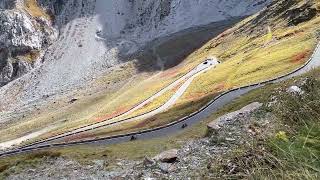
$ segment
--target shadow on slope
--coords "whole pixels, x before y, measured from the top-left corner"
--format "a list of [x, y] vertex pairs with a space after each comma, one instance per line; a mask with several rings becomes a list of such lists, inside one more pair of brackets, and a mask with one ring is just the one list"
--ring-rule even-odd
[[[124, 61], [129, 61], [135, 59], [137, 60], [136, 65], [139, 72], [149, 71], [164, 70], [169, 69], [179, 64], [189, 55], [193, 52], [201, 47], [210, 40], [231, 27], [242, 20], [245, 17], [239, 17], [231, 19], [220, 21], [197, 27], [191, 28], [172, 34], [168, 36], [156, 39], [149, 43], [137, 53], [129, 57], [118, 57]], [[159, 57], [163, 64], [163, 68], [159, 67]]]
[[[121, 62], [126, 62], [136, 60], [136, 66], [139, 72], [147, 72], [159, 70], [165, 70], [173, 67], [179, 64], [187, 56], [207, 42], [235, 24], [243, 19], [243, 17], [236, 17], [231, 19], [210, 23], [211, 24], [186, 29], [176, 33], [171, 34], [165, 37], [158, 38], [148, 43], [136, 53], [129, 55], [125, 55], [121, 53], [118, 53], [116, 58]], [[44, 1], [40, 1], [41, 6], [49, 8], [48, 14], [55, 14], [54, 22], [62, 28], [67, 24], [76, 19], [84, 17], [98, 17], [98, 20], [101, 24], [101, 32], [110, 32], [114, 28], [107, 26], [105, 18], [107, 14], [112, 15], [112, 14], [105, 12], [108, 8], [104, 11], [99, 6], [105, 5], [104, 2], [92, 2], [84, 0], [78, 1], [74, 0], [70, 1], [64, 0], [55, 0], [50, 2]], [[108, 37], [109, 41], [105, 41], [105, 46], [109, 49], [118, 48], [117, 40], [122, 38], [120, 34], [119, 37], [115, 39]], [[115, 19], [110, 19], [110, 24], [115, 23], [116, 26], [119, 22], [113, 22]], [[164, 62], [159, 66], [159, 59]], [[99, 27], [93, 27], [95, 28], [99, 31]], [[77, 11], [81, 11], [80, 15]]]

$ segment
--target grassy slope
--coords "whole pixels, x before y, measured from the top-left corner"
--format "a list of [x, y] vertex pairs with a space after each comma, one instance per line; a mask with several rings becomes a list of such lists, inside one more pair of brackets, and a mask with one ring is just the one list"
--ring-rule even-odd
[[[319, 91], [319, 69], [313, 73], [309, 73], [304, 76], [308, 77], [312, 76], [317, 79], [315, 83], [317, 85], [309, 89], [309, 93], [314, 95], [303, 99], [293, 99], [287, 96], [281, 96], [279, 109], [274, 112], [278, 114], [280, 131], [281, 130], [287, 132], [285, 136], [281, 133], [273, 137], [269, 137], [269, 141], [263, 145], [268, 151], [269, 155], [276, 159], [280, 164], [275, 168], [269, 167], [265, 165], [245, 167], [244, 168], [255, 177], [264, 178], [276, 178], [294, 179], [298, 178], [315, 179], [318, 177], [316, 172], [319, 172], [319, 148], [318, 144], [319, 138], [319, 109], [318, 105]], [[147, 155], [151, 156], [163, 150], [174, 147], [179, 147], [183, 141], [204, 136], [206, 132], [206, 123], [227, 112], [236, 110], [253, 101], [267, 102], [274, 92], [278, 92], [279, 88], [284, 89], [296, 81], [293, 79], [280, 84], [270, 85], [251, 92], [244, 96], [239, 98], [202, 122], [184, 131], [180, 132], [174, 136], [142, 141], [137, 141], [109, 146], [110, 147], [100, 146], [91, 147], [85, 146], [80, 146], [53, 150], [42, 154], [32, 154], [28, 156], [23, 155], [0, 160], [0, 170], [3, 174], [8, 172], [8, 167], [14, 164], [18, 164], [27, 165], [21, 162], [35, 163], [44, 155], [62, 155], [80, 160], [102, 158], [112, 159], [123, 158], [134, 159], [141, 158]], [[226, 154], [225, 160], [240, 160], [245, 154], [245, 148], [242, 155], [237, 153]], [[291, 113], [296, 111], [298, 114]], [[306, 103], [300, 103], [302, 101]]]
[[115, 145], [107, 146], [79, 146], [67, 148], [52, 149], [43, 153], [31, 153], [30, 155], [23, 155], [15, 157], [6, 158], [0, 159], [0, 164], [4, 166], [9, 163], [12, 163], [33, 161], [34, 158], [42, 157], [42, 154], [46, 156], [50, 156], [50, 154], [61, 155], [81, 161], [103, 158], [106, 156], [111, 161], [118, 159], [118, 158], [139, 159], [145, 156], [145, 155], [152, 156], [164, 150], [175, 147], [179, 147], [183, 142], [192, 138], [196, 138], [203, 137], [207, 132], [206, 128], [206, 124], [214, 119], [219, 116], [224, 114], [238, 109], [250, 102], [259, 101], [264, 102], [268, 96], [261, 96], [261, 92], [267, 91], [271, 91], [275, 85], [271, 85], [262, 89], [256, 90], [247, 95], [240, 98], [225, 107], [218, 112], [214, 114], [207, 119], [192, 127], [180, 132], [175, 135], [166, 137], [162, 137], [154, 139], [140, 141], [140, 140]]
[[[55, 133], [107, 118], [124, 111], [149, 96], [162, 87], [183, 74], [206, 58], [215, 55], [225, 62], [215, 69], [204, 74], [197, 78], [176, 106], [167, 113], [148, 120], [145, 122], [139, 122], [127, 124], [117, 129], [141, 128], [141, 124], [150, 125], [145, 127], [155, 126], [170, 121], [187, 114], [198, 108], [195, 104], [201, 105], [210, 97], [217, 93], [235, 86], [238, 86], [266, 79], [291, 70], [303, 64], [313, 49], [315, 42], [314, 32], [317, 27], [320, 20], [317, 18], [295, 26], [287, 27], [288, 21], [280, 15], [273, 17], [272, 12], [277, 10], [277, 6], [273, 6], [271, 12], [265, 16], [267, 20], [260, 17], [264, 12], [248, 18], [205, 45], [186, 58], [186, 60], [176, 67], [168, 70], [147, 81], [142, 81], [146, 78], [138, 78], [117, 92], [105, 94], [92, 99], [61, 110], [45, 113], [24, 123], [13, 126], [0, 132], [4, 140], [21, 135], [48, 124], [68, 120], [59, 125], [59, 130], [52, 132], [45, 136]], [[157, 101], [138, 112], [143, 112], [149, 109], [156, 106], [166, 98], [167, 94], [163, 97], [160, 97]], [[110, 132], [110, 128], [105, 130], [99, 130], [98, 134]], [[272, 31], [267, 31], [269, 25]]]
[[287, 87], [295, 80], [290, 80], [285, 83], [268, 85], [260, 89], [255, 90], [237, 99], [203, 121], [197, 124], [196, 125], [178, 133], [176, 135], [141, 141], [141, 140], [114, 145], [107, 146], [82, 146], [84, 145], [79, 146], [64, 148], [53, 149], [49, 151], [45, 151], [37, 153], [32, 153], [27, 155], [23, 155], [0, 159], [1, 168], [3, 169], [2, 175], [8, 173], [7, 168], [13, 165], [17, 165], [18, 170], [21, 168], [27, 168], [31, 165], [37, 164], [44, 156], [61, 156], [78, 160], [82, 162], [90, 161], [94, 159], [106, 159], [112, 166], [112, 162], [120, 158], [123, 159], [140, 159], [146, 156], [153, 156], [158, 153], [167, 149], [180, 147], [185, 141], [195, 138], [199, 138], [205, 136], [207, 132], [206, 124], [216, 118], [226, 113], [237, 110], [250, 103], [258, 101], [261, 102], [268, 102], [270, 96], [274, 90], [280, 87]]
[[[302, 65], [307, 59], [312, 52], [316, 44], [316, 38], [315, 33], [319, 29], [320, 19], [319, 15], [311, 20], [295, 25], [290, 25], [290, 19], [283, 14], [289, 9], [298, 9], [304, 1], [293, 1], [282, 1], [269, 7], [268, 9], [248, 18], [235, 26], [235, 27], [225, 32], [218, 37], [209, 42], [199, 50], [190, 56], [186, 61], [195, 62], [199, 62], [206, 57], [211, 56], [216, 56], [224, 63], [218, 67], [204, 74], [197, 78], [195, 83], [190, 87], [180, 103], [193, 99], [194, 100], [215, 92], [256, 82], [271, 78], [288, 72]], [[319, 1], [312, 1], [317, 4], [313, 6], [319, 6]]]
[[[175, 107], [167, 112], [145, 121], [125, 123], [115, 127], [115, 126], [84, 135], [82, 136], [91, 136], [115, 133], [120, 133], [123, 128], [125, 133], [132, 129], [139, 129], [153, 127], [159, 125], [164, 124], [188, 114], [199, 108], [196, 104], [203, 104], [212, 96], [222, 91], [275, 77], [291, 71], [304, 64], [314, 49], [317, 42], [316, 38], [316, 34], [319, 29], [320, 17], [314, 17], [310, 20], [294, 25], [289, 25], [291, 21], [283, 15], [284, 11], [275, 15], [284, 5], [286, 9], [297, 9], [304, 4], [305, 1], [291, 1], [286, 3], [285, 1], [280, 1], [276, 4], [273, 4], [267, 11], [263, 11], [246, 19], [214, 39], [192, 54], [185, 60], [184, 65], [179, 71], [184, 71], [183, 68], [195, 66], [206, 58], [212, 56], [218, 57], [223, 63], [215, 68], [199, 76], [192, 84], [184, 95], [178, 102]], [[319, 7], [319, 1], [313, 1], [316, 3], [312, 7]], [[138, 112], [144, 112], [149, 109], [142, 109]]]
[[[268, 134], [263, 134], [259, 135], [252, 141], [228, 153], [221, 157], [222, 161], [212, 161], [217, 165], [210, 171], [215, 172], [215, 177], [226, 178], [273, 179], [319, 179], [320, 175], [320, 145], [319, 147], [320, 135], [319, 129], [320, 125], [319, 102], [320, 93], [319, 89], [320, 83], [320, 72], [318, 68], [316, 71], [308, 74], [301, 80], [292, 81], [288, 84], [293, 84], [302, 83], [302, 87], [305, 92], [302, 96], [293, 95], [285, 92], [287, 86], [283, 85], [272, 92], [267, 94], [271, 97], [276, 97], [278, 103], [266, 109], [276, 115], [276, 119], [270, 119], [273, 127], [265, 130]], [[229, 173], [231, 169], [226, 168], [229, 163], [235, 164], [236, 168], [233, 173]], [[204, 172], [206, 175], [208, 172]]]
[[[175, 67], [160, 73], [155, 72], [149, 73], [137, 73], [133, 63], [129, 63], [126, 65], [122, 65], [124, 68], [117, 69], [105, 76], [99, 79], [95, 83], [102, 87], [106, 86], [108, 88], [90, 96], [86, 94], [79, 96], [79, 101], [72, 104], [62, 105], [58, 108], [54, 108], [47, 111], [39, 112], [35, 115], [28, 117], [22, 122], [21, 121], [10, 123], [0, 130], [1, 141], [4, 141], [24, 135], [31, 131], [45, 127], [49, 125], [58, 125], [57, 129], [47, 135], [58, 133], [66, 130], [75, 128], [86, 124], [95, 122], [110, 118], [120, 113], [125, 111], [140, 102], [149, 97], [178, 78], [184, 75], [184, 72], [179, 72], [180, 66]], [[157, 98], [155, 102], [146, 106], [144, 111], [161, 104], [168, 95], [174, 92], [167, 92], [164, 96]], [[127, 82], [120, 88], [112, 88], [116, 82]], [[186, 72], [190, 70], [189, 68], [185, 68]], [[66, 101], [63, 99], [59, 101]]]
[[[206, 124], [219, 116], [232, 111], [237, 110], [250, 103], [258, 101], [265, 103], [270, 101], [271, 97], [277, 96], [279, 104], [270, 109], [278, 118], [273, 121], [275, 129], [268, 129], [266, 131], [279, 132], [268, 137], [264, 137], [264, 142], [257, 138], [258, 146], [256, 142], [249, 142], [246, 146], [240, 147], [226, 154], [222, 157], [223, 161], [216, 162], [212, 160], [215, 166], [203, 174], [214, 173], [216, 177], [233, 178], [238, 177], [270, 179], [317, 179], [319, 166], [319, 156], [320, 150], [318, 145], [319, 141], [319, 103], [320, 69], [302, 76], [280, 83], [268, 85], [260, 89], [255, 90], [237, 99], [195, 126], [191, 127], [172, 136], [140, 141], [141, 140], [114, 145], [77, 146], [73, 147], [53, 149], [45, 151], [16, 156], [0, 159], [0, 176], [4, 177], [11, 173], [17, 173], [22, 169], [35, 167], [45, 157], [52, 157], [61, 156], [78, 160], [82, 163], [87, 163], [95, 159], [104, 159], [108, 161], [111, 168], [118, 159], [140, 159], [146, 156], [151, 157], [160, 152], [172, 148], [178, 148], [188, 140], [205, 136], [207, 132]], [[309, 95], [302, 98], [290, 96], [283, 92], [290, 86], [303, 81], [307, 76], [310, 80], [307, 84], [303, 86]], [[239, 168], [246, 171], [235, 171], [240, 174], [226, 174], [230, 171], [225, 171], [224, 167], [231, 162], [237, 164]], [[263, 149], [263, 156], [257, 156], [260, 159], [250, 159], [253, 163], [245, 164], [248, 153], [252, 153], [252, 149], [259, 155]]]

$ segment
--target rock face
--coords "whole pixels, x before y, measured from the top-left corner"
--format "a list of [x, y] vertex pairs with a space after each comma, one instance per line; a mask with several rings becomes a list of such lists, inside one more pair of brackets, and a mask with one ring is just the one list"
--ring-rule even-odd
[[10, 9], [14, 8], [16, 1], [17, 0], [0, 0], [0, 9]]
[[289, 25], [297, 25], [303, 22], [310, 20], [316, 16], [317, 14], [317, 8], [312, 6], [314, 5], [313, 4], [309, 2], [306, 2], [299, 7], [295, 8], [289, 10], [285, 15], [289, 21]]
[[83, 8], [80, 8], [82, 12], [79, 13], [81, 13], [80, 17], [86, 16], [85, 15], [89, 12], [93, 10], [94, 9], [88, 9], [84, 8], [89, 5], [87, 4], [92, 4], [96, 1], [90, 0], [38, 0], [38, 4], [52, 17], [52, 20], [55, 26], [60, 29], [64, 26], [69, 22], [75, 20], [73, 19], [79, 18], [78, 14], [79, 8], [80, 5]]
[[101, 0], [100, 6], [105, 8], [108, 18], [99, 19], [102, 22], [105, 35], [111, 38], [123, 38], [135, 41], [136, 42], [144, 42], [188, 28], [206, 24], [223, 20], [233, 17], [249, 15], [259, 10], [271, 1], [267, 0], [249, 0], [245, 1], [239, 0], [204, 0], [200, 1], [188, 0], [146, 0], [144, 1], [130, 0], [105, 1]]
[[15, 5], [14, 1], [8, 1], [0, 1], [1, 8], [9, 8], [0, 11], [0, 21], [1, 25], [0, 30], [0, 86], [5, 84], [18, 77], [19, 77], [28, 72], [37, 65], [37, 64], [41, 58], [42, 50], [52, 43], [56, 39], [57, 35], [55, 31], [51, 26], [49, 21], [43, 18], [39, 17], [35, 18], [31, 16], [25, 11], [17, 7], [14, 7]]

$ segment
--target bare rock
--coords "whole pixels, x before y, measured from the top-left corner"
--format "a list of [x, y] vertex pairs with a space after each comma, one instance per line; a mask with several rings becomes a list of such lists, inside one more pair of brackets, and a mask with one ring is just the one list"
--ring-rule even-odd
[[41, 51], [48, 47], [52, 42], [56, 40], [58, 34], [56, 29], [52, 28], [50, 21], [40, 17], [33, 17], [29, 15], [25, 12], [16, 7], [14, 2], [1, 1], [0, 6], [4, 6], [1, 12], [0, 10], [0, 24], [1, 22], [0, 31], [0, 86], [5, 84], [25, 74], [35, 67], [39, 62], [43, 54]]
[[159, 154], [153, 158], [154, 160], [166, 163], [173, 163], [177, 160], [178, 156], [178, 150], [176, 149], [170, 149], [172, 150], [165, 151]]
[[152, 159], [146, 156], [147, 157], [145, 157], [143, 162], [144, 166], [151, 166], [155, 164], [156, 162]]
[[289, 21], [289, 25], [295, 26], [306, 21], [310, 20], [316, 16], [317, 14], [317, 8], [312, 5], [314, 4], [307, 1], [308, 2], [304, 3], [299, 7], [288, 10], [288, 12], [284, 15], [287, 16]]
[[0, 0], [0, 9], [11, 9], [15, 6], [16, 2], [16, 0]]
[[165, 173], [169, 173], [174, 171], [178, 168], [175, 167], [177, 166], [171, 163], [159, 163], [159, 167], [162, 172]]
[[301, 95], [305, 93], [304, 92], [300, 87], [296, 86], [292, 86], [288, 88], [287, 91], [289, 93], [297, 95]]

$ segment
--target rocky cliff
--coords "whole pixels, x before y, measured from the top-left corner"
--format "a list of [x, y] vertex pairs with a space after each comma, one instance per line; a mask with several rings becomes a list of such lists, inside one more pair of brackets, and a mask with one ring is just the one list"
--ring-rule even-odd
[[259, 10], [271, 1], [269, 0], [250, 0], [246, 1], [236, 0], [206, 0], [202, 1], [174, 0], [163, 0], [159, 1], [151, 0], [140, 1], [136, 0], [129, 0], [107, 1], [97, 0], [97, 13], [99, 17], [100, 25], [99, 29], [103, 29], [104, 36], [110, 39], [117, 39], [121, 38], [127, 41], [129, 40], [136, 43], [141, 44], [159, 37], [165, 36], [188, 28], [228, 19], [234, 17], [249, 15]]
[[43, 49], [47, 47], [56, 39], [57, 35], [56, 31], [52, 28], [50, 20], [40, 16], [36, 17], [33, 16], [28, 12], [23, 3], [14, 1], [2, 0], [0, 4], [1, 9], [0, 14], [0, 24], [1, 22], [0, 32], [0, 85], [3, 85], [14, 79], [23, 75], [39, 64], [40, 61], [43, 54]]
[[1, 0], [0, 3], [0, 8], [3, 9], [10, 9], [14, 8], [16, 1], [14, 0]]

